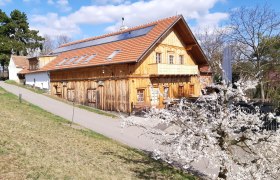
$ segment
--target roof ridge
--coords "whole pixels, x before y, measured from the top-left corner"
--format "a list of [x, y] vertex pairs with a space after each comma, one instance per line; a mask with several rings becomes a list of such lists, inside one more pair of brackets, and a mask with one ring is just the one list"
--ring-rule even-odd
[[135, 30], [141, 28], [147, 27], [155, 24], [159, 22], [163, 21], [177, 17], [178, 18], [183, 16], [181, 15], [174, 15], [176, 16], [171, 16], [166, 18], [160, 19], [146, 23], [135, 26], [129, 28], [124, 30], [120, 30], [108, 33], [102, 35], [96, 36], [91, 37], [80, 40], [75, 41], [64, 44], [63, 44], [58, 48], [63, 47], [69, 46], [71, 45], [78, 44], [80, 43], [89, 41], [99, 39], [106, 37], [108, 37], [114, 35], [120, 34], [126, 32], [130, 32], [128, 31]]

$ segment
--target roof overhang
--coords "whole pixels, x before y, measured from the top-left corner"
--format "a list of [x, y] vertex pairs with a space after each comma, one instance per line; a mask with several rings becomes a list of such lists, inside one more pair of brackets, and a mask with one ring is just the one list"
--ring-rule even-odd
[[182, 15], [180, 16], [178, 16], [178, 18], [174, 23], [170, 25], [170, 27], [166, 29], [164, 33], [163, 33], [155, 40], [153, 44], [150, 45], [142, 55], [138, 58], [137, 62], [141, 61], [146, 55], [150, 53], [150, 52], [155, 46], [157, 44], [169, 33], [172, 28], [176, 28], [174, 29], [181, 35], [185, 45], [185, 47], [192, 47], [190, 48], [189, 48], [189, 52], [196, 57], [195, 59], [198, 64], [201, 65], [208, 65], [209, 63], [207, 58], [202, 49], [191, 30], [190, 29]]

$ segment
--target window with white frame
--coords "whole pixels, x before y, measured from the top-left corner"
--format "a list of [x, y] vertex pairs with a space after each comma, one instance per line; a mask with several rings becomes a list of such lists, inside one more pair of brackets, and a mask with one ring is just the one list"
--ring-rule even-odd
[[157, 52], [156, 55], [156, 63], [161, 63], [162, 62], [161, 57], [161, 53]]
[[169, 64], [174, 64], [174, 55], [171, 55], [170, 53], [169, 58]]
[[145, 96], [144, 92], [145, 93], [144, 90], [145, 89], [137, 89], [137, 102], [144, 102], [144, 94]]
[[164, 88], [163, 98], [166, 99], [170, 98], [169, 97], [169, 88], [170, 87], [166, 86]]
[[180, 64], [184, 64], [184, 55], [179, 55], [179, 62]]

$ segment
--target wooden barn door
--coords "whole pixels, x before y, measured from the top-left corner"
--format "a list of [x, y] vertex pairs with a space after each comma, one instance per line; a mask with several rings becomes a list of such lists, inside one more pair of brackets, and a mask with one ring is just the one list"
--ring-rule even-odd
[[63, 86], [62, 97], [63, 99], [67, 99], [67, 86]]
[[124, 112], [128, 112], [129, 109], [127, 108], [129, 107], [128, 104], [129, 104], [128, 99], [128, 84], [127, 80], [120, 80], [116, 81], [116, 95], [115, 93], [116, 99], [116, 108], [114, 108], [118, 111]]
[[97, 90], [96, 99], [96, 103], [97, 101], [96, 105], [98, 109], [100, 109], [104, 110], [104, 103], [105, 105], [104, 100], [104, 86], [102, 85], [103, 86], [98, 86]]
[[88, 105], [92, 107], [97, 108], [97, 90], [95, 89], [88, 89], [87, 92], [87, 101]]
[[105, 110], [107, 110], [111, 111], [115, 110], [115, 89], [116, 81], [114, 80], [109, 80], [105, 82]]
[[128, 81], [126, 80], [109, 80], [104, 82], [104, 86], [98, 86], [97, 91], [96, 99], [97, 103], [97, 108], [104, 110], [113, 111], [128, 112], [129, 110], [129, 104], [128, 100], [129, 96], [128, 91]]

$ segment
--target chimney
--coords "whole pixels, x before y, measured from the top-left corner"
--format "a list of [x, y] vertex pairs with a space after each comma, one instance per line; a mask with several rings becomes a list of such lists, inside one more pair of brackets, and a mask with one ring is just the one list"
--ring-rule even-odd
[[122, 24], [120, 28], [120, 32], [121, 31], [128, 29], [128, 27], [124, 25], [124, 17], [122, 17]]

